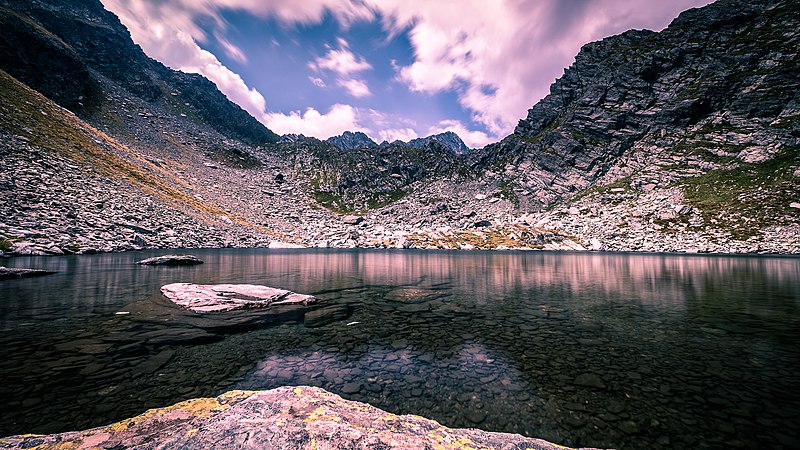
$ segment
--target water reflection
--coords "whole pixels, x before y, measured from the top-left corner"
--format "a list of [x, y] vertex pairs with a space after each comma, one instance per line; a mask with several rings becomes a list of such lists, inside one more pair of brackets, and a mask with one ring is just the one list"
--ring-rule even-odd
[[[207, 263], [190, 267], [139, 267], [133, 262], [162, 252], [6, 260], [7, 265], [58, 270], [56, 276], [0, 282], [0, 396], [8, 400], [0, 409], [0, 434], [59, 431], [97, 425], [190, 397], [213, 395], [230, 388], [266, 388], [287, 384], [313, 384], [394, 412], [423, 414], [450, 426], [472, 426], [539, 436], [564, 444], [635, 448], [750, 448], [765, 442], [792, 449], [798, 438], [792, 422], [800, 413], [800, 327], [800, 258], [655, 255], [470, 252], [358, 251], [193, 250]], [[238, 313], [221, 316], [198, 315], [178, 309], [160, 297], [159, 286], [172, 282], [262, 284], [318, 295], [342, 314], [325, 321], [326, 310], [315, 310], [313, 327], [307, 310]]]

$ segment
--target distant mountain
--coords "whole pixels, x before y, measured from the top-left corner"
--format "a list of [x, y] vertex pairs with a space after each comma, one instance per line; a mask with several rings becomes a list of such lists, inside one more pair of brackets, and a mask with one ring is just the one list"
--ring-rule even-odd
[[460, 155], [468, 153], [469, 149], [457, 134], [451, 131], [441, 133], [422, 138], [417, 138], [410, 141], [407, 144], [412, 147], [417, 148], [421, 148], [431, 142], [437, 142], [446, 147], [455, 154]]
[[121, 111], [128, 105], [122, 98], [129, 94], [157, 109], [207, 126], [226, 136], [249, 144], [258, 145], [277, 141], [278, 137], [237, 105], [230, 101], [206, 78], [173, 70], [146, 56], [132, 40], [128, 31], [114, 14], [108, 12], [98, 0], [0, 0], [0, 68], [27, 85], [83, 118], [98, 125], [110, 110]]
[[[468, 153], [469, 149], [455, 132], [448, 131], [446, 132], [422, 138], [417, 138], [407, 142], [400, 140], [395, 140], [391, 142], [385, 141], [380, 144], [381, 147], [392, 146], [406, 146], [420, 149], [430, 145], [432, 143], [437, 143], [457, 155], [462, 155]], [[342, 135], [332, 137], [325, 140], [342, 150], [350, 150], [360, 148], [368, 148], [377, 147], [378, 145], [364, 133], [358, 132], [345, 131]], [[295, 140], [293, 137], [284, 137], [284, 141], [288, 139]]]
[[344, 133], [338, 136], [331, 137], [326, 140], [328, 142], [343, 150], [350, 150], [358, 148], [368, 148], [378, 146], [375, 142], [362, 132], [357, 132], [345, 131]]

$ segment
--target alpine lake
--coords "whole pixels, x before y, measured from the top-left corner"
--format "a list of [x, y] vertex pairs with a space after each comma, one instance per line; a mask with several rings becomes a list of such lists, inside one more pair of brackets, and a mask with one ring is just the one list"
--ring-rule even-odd
[[[232, 389], [268, 389], [288, 385], [313, 385], [394, 413], [423, 415], [450, 427], [472, 427], [539, 437], [562, 445], [625, 448], [799, 448], [800, 436], [800, 258], [768, 256], [380, 250], [318, 250], [217, 249], [176, 251], [199, 256], [205, 264], [185, 267], [136, 266], [134, 261], [174, 251], [155, 251], [56, 257], [17, 257], [1, 261], [6, 266], [55, 270], [57, 275], [0, 282], [0, 436], [27, 433], [45, 434], [100, 426], [190, 398], [214, 396]], [[319, 296], [319, 304], [198, 315], [174, 305], [161, 295], [160, 286], [174, 282], [259, 284]]]

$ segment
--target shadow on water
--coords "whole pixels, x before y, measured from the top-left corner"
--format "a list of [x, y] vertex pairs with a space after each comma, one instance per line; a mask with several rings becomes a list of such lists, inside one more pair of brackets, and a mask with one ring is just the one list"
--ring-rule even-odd
[[[190, 267], [139, 267], [132, 262], [161, 252], [42, 258], [18, 258], [4, 261], [10, 266], [58, 270], [59, 274], [37, 279], [13, 280], [0, 284], [0, 392], [0, 434], [47, 433], [96, 426], [192, 397], [215, 395], [230, 389], [266, 389], [284, 385], [314, 385], [393, 412], [421, 414], [449, 426], [473, 427], [542, 437], [562, 444], [630, 448], [755, 448], [768, 441], [773, 448], [800, 446], [794, 422], [800, 414], [800, 258], [605, 254], [301, 250], [192, 250], [207, 263]], [[314, 306], [200, 315], [177, 308], [160, 295], [159, 286], [173, 282], [262, 284], [320, 296], [324, 302]]]

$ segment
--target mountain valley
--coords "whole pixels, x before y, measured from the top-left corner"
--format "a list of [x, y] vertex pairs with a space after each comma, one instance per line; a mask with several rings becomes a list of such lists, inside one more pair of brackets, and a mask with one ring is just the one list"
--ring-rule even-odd
[[759, 253], [800, 253], [800, 66], [800, 5], [791, 1], [722, 0], [703, 8], [686, 11], [662, 32], [633, 31], [585, 45], [574, 62], [506, 139], [472, 151], [452, 132], [407, 142], [376, 143], [363, 133], [347, 132], [325, 141], [298, 135], [277, 136], [221, 94], [212, 83], [200, 76], [174, 71], [145, 56], [118, 19], [97, 1], [0, 0], [0, 21], [5, 31], [0, 38], [0, 154], [3, 162], [0, 174], [0, 251], [17, 255], [107, 252], [160, 247], [323, 247], [582, 250]]

